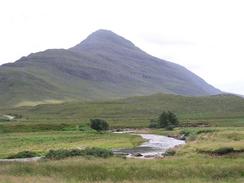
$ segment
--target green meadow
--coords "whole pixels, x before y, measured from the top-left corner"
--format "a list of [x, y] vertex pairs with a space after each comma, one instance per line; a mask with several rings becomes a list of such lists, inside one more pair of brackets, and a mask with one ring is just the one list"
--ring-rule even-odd
[[[231, 95], [225, 95], [206, 97], [188, 97], [160, 94], [146, 97], [134, 97], [119, 100], [84, 103], [72, 103], [41, 105], [33, 107], [23, 107], [0, 110], [0, 115], [9, 114], [17, 117], [11, 121], [3, 118], [0, 122], [0, 158], [5, 158], [22, 151], [33, 151], [42, 156], [51, 149], [68, 149], [92, 147], [98, 147], [107, 149], [120, 148], [129, 148], [137, 146], [144, 141], [139, 136], [131, 134], [115, 134], [111, 132], [97, 132], [88, 128], [89, 119], [99, 118], [107, 120], [112, 128], [134, 128], [140, 133], [148, 133], [175, 136], [187, 134], [187, 144], [173, 149], [176, 153], [172, 156], [167, 156], [161, 159], [146, 160], [136, 159], [129, 159], [122, 156], [114, 156], [109, 158], [79, 157], [68, 158], [61, 160], [43, 160], [36, 162], [14, 163], [0, 162], [0, 182], [8, 183], [57, 182], [95, 182], [108, 183], [112, 182], [137, 183], [203, 183], [240, 183], [244, 182], [244, 99]], [[175, 112], [179, 118], [181, 126], [171, 131], [166, 131], [162, 129], [147, 129], [150, 119], [154, 119], [163, 111], [169, 110]], [[230, 147], [233, 151], [221, 155], [214, 152]]]
[[[244, 150], [244, 128], [236, 127], [231, 128], [225, 127], [219, 127], [209, 129], [202, 132], [202, 128], [191, 128], [177, 129], [173, 132], [160, 130], [152, 131], [147, 131], [148, 133], [165, 134], [169, 134], [180, 133], [180, 131], [189, 131], [190, 135], [187, 144], [176, 149], [176, 154], [173, 156], [168, 156], [162, 159], [146, 160], [130, 159], [126, 159], [122, 157], [114, 157], [105, 159], [101, 158], [87, 157], [68, 158], [63, 160], [46, 160], [38, 162], [20, 163], [0, 163], [0, 178], [1, 182], [80, 182], [151, 182], [156, 183], [162, 182], [177, 183], [190, 182], [194, 183], [207, 182], [226, 182], [230, 183], [235, 182], [244, 182], [244, 153], [232, 153], [221, 156], [215, 156], [204, 153], [200, 153], [200, 150], [212, 151], [222, 147], [232, 147], [236, 150]], [[115, 137], [109, 133], [97, 135], [101, 137], [97, 143], [90, 141], [89, 137], [85, 137], [90, 143], [82, 144], [88, 146], [109, 147], [116, 147], [118, 142]], [[126, 139], [131, 143], [122, 144], [122, 146], [133, 146], [138, 139], [131, 139], [130, 135], [124, 134], [127, 137], [120, 139], [120, 143]], [[45, 146], [52, 145], [49, 147], [57, 147], [47, 140], [45, 144], [34, 146], [40, 151], [45, 151]], [[62, 145], [62, 148], [68, 148], [73, 145]], [[69, 140], [65, 139], [62, 144], [66, 144]], [[103, 136], [109, 136], [114, 138], [107, 138]], [[26, 134], [19, 134], [24, 137]], [[32, 136], [30, 134], [25, 137]], [[42, 132], [39, 137], [42, 137]], [[84, 140], [81, 137], [81, 142]]]

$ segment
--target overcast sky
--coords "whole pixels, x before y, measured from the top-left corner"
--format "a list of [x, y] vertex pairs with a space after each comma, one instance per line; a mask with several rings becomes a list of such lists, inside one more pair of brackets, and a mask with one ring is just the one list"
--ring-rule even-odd
[[25, 55], [51, 48], [68, 48], [77, 44], [84, 39], [92, 32], [98, 29], [108, 29], [130, 40], [139, 47], [152, 55], [183, 65], [213, 85], [224, 91], [244, 94], [244, 0], [85, 0], [0, 0], [0, 64], [8, 62], [12, 62]]

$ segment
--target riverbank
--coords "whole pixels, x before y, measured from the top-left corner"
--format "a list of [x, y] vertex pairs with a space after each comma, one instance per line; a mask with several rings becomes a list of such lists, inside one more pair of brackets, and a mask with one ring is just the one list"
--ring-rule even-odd
[[[177, 140], [177, 139], [160, 135], [150, 134], [134, 134], [140, 136], [146, 141], [137, 147], [129, 149], [117, 149], [113, 151], [115, 154], [119, 154], [126, 155], [126, 157], [131, 158], [137, 158], [146, 159], [159, 158], [164, 156], [165, 152], [169, 149], [173, 148], [177, 146], [185, 144], [185, 141], [181, 140]], [[132, 131], [129, 131], [129, 133], [132, 133]], [[126, 133], [126, 131], [122, 132], [125, 133]]]
[[[231, 147], [237, 151], [244, 148], [244, 128], [230, 127], [223, 128], [215, 127], [210, 128], [178, 128], [173, 131], [166, 131], [162, 129], [149, 131], [152, 133], [166, 136], [169, 134], [178, 134], [181, 132], [187, 133], [187, 143], [177, 150], [175, 154], [171, 156], [166, 156], [162, 159], [157, 159], [147, 160], [141, 159], [140, 161], [130, 158], [112, 157], [107, 159], [90, 157], [77, 157], [60, 160], [41, 161], [24, 163], [20, 162], [0, 162], [0, 182], [17, 183], [25, 183], [40, 182], [57, 183], [55, 182], [67, 183], [71, 182], [76, 183], [80, 182], [89, 183], [110, 183], [114, 182], [133, 183], [189, 183], [244, 183], [244, 153], [229, 153], [222, 155], [214, 156], [211, 154], [200, 152], [213, 152], [224, 147]], [[137, 146], [143, 142], [140, 136], [129, 134], [85, 134], [82, 132], [75, 132], [77, 140], [83, 139], [82, 143], [86, 143], [93, 146], [101, 146], [101, 141], [104, 147], [118, 148], [126, 142], [132, 147]], [[32, 142], [37, 144], [40, 139], [49, 140], [57, 145], [57, 136], [65, 144], [69, 145], [71, 140], [74, 146], [74, 136], [70, 139], [68, 137], [73, 136], [72, 132], [63, 132], [58, 133], [50, 132], [50, 136], [46, 136], [42, 133], [38, 132], [39, 138]], [[21, 146], [23, 142], [27, 143], [29, 139], [26, 133], [24, 134], [19, 133], [15, 136], [22, 139], [19, 141], [13, 141], [13, 133], [8, 137], [13, 145], [14, 142]], [[49, 148], [51, 144], [41, 141], [42, 146], [38, 146], [39, 149]], [[21, 138], [21, 135], [26, 135], [25, 138]], [[6, 141], [4, 146], [8, 145]]]

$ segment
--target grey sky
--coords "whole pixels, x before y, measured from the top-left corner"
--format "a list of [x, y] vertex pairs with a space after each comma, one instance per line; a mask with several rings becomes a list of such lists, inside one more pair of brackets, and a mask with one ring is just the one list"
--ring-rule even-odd
[[111, 30], [121, 35], [135, 43], [138, 47], [155, 56], [183, 65], [205, 79], [206, 81], [222, 90], [237, 93], [244, 94], [244, 76], [243, 72], [244, 64], [244, 54], [243, 50], [244, 38], [244, 0], [238, 0], [132, 0], [88, 0], [86, 1], [80, 0], [0, 0], [0, 64], [8, 62], [12, 62], [25, 55], [50, 48], [68, 48], [83, 40], [87, 35], [96, 30], [101, 28]]

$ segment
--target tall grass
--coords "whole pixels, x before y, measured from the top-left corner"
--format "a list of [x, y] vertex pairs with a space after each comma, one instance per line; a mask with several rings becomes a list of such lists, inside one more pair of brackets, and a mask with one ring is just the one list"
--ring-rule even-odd
[[37, 177], [48, 177], [66, 181], [83, 182], [94, 182], [98, 181], [111, 182], [119, 182], [123, 181], [134, 182], [151, 182], [155, 181], [170, 182], [190, 182], [194, 180], [197, 182], [229, 182], [227, 181], [242, 182], [236, 180], [244, 178], [244, 159], [230, 159], [226, 158], [216, 159], [208, 159], [203, 157], [193, 158], [179, 158], [176, 157], [172, 158], [168, 158], [161, 160], [133, 160], [129, 159], [125, 160], [120, 158], [98, 159], [94, 158], [87, 159], [81, 158], [68, 159], [59, 161], [47, 161], [36, 163], [29, 163], [25, 164], [21, 163], [15, 164], [2, 164], [0, 171], [0, 175], [4, 175], [24, 177], [26, 176]]

